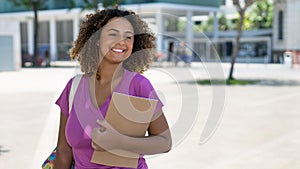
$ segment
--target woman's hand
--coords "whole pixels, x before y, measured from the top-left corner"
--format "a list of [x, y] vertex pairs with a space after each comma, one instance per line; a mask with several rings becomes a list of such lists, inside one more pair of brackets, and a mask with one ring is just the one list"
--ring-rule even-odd
[[106, 150], [96, 144], [93, 140], [92, 143], [93, 144], [91, 144], [93, 149], [99, 151], [104, 151]]
[[102, 151], [109, 151], [109, 150], [118, 148], [118, 145], [120, 145], [122, 139], [122, 135], [111, 126], [107, 121], [103, 120], [97, 120], [97, 122], [100, 126], [93, 129], [92, 134], [92, 146], [95, 150]]
[[167, 152], [171, 149], [172, 145], [172, 140], [170, 131], [166, 120], [164, 115], [160, 109], [160, 112], [149, 125], [148, 132], [149, 136], [139, 137], [133, 137], [124, 135], [115, 130], [107, 121], [96, 121], [100, 126], [93, 129], [92, 136], [92, 141], [99, 147], [94, 148], [112, 152], [113, 149], [123, 150], [138, 154], [150, 155]]

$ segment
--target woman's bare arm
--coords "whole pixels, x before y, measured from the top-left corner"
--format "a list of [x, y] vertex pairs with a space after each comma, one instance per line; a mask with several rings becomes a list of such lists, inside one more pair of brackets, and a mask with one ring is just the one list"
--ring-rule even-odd
[[68, 117], [61, 112], [60, 119], [60, 123], [58, 139], [56, 153], [56, 157], [53, 169], [58, 169], [71, 168], [72, 162], [73, 160], [72, 149], [67, 142], [66, 138], [65, 133], [66, 124]]

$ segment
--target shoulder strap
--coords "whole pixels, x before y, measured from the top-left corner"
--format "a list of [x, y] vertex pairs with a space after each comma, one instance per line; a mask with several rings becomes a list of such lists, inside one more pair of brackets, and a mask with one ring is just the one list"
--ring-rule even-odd
[[82, 77], [82, 74], [78, 74], [80, 75], [76, 75], [73, 80], [72, 83], [69, 95], [69, 112], [70, 114], [71, 110], [74, 98], [76, 92], [80, 81]]

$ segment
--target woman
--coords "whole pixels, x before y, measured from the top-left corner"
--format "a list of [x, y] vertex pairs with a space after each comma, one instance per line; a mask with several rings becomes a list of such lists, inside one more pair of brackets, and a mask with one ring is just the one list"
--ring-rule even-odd
[[[168, 125], [162, 110], [163, 105], [156, 94], [149, 80], [140, 74], [148, 69], [154, 55], [152, 50], [155, 46], [154, 43], [155, 37], [150, 31], [146, 23], [139, 18], [134, 12], [116, 9], [106, 9], [86, 16], [86, 20], [81, 24], [79, 34], [72, 49], [70, 49], [70, 54], [73, 59], [78, 58], [84, 75], [80, 82], [75, 95], [71, 111], [69, 114], [68, 101], [69, 93], [73, 78], [69, 80], [61, 95], [55, 103], [61, 107], [59, 135], [57, 146], [57, 154], [55, 162], [54, 169], [65, 169], [70, 168], [74, 161], [76, 169], [105, 169], [112, 168], [116, 169], [121, 167], [107, 166], [90, 162], [93, 154], [94, 150], [100, 150], [121, 149], [137, 153], [141, 155], [138, 162], [137, 169], [147, 169], [147, 165], [142, 155], [148, 155], [168, 152], [171, 148], [171, 137]], [[136, 138], [123, 135], [114, 130], [104, 119], [113, 92], [116, 92], [158, 100], [152, 120], [149, 125], [147, 136]]]

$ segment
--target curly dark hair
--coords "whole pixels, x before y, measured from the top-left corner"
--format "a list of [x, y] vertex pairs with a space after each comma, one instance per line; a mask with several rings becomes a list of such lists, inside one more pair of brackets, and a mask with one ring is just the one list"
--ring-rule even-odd
[[141, 19], [138, 15], [133, 12], [128, 10], [114, 9], [106, 9], [102, 10], [99, 10], [94, 13], [86, 15], [85, 20], [81, 23], [79, 32], [78, 36], [69, 52], [72, 59], [76, 59], [77, 58], [80, 63], [81, 67], [81, 71], [85, 73], [94, 73], [98, 70], [100, 62], [102, 58], [99, 54], [99, 48], [94, 46], [99, 39], [101, 32], [101, 28], [107, 24], [110, 19], [117, 17], [124, 17], [130, 22], [133, 27], [134, 31], [134, 42], [131, 56], [123, 61], [123, 67], [130, 71], [142, 73], [148, 69], [153, 60], [154, 56], [155, 40], [155, 36], [149, 28], [147, 23]]

